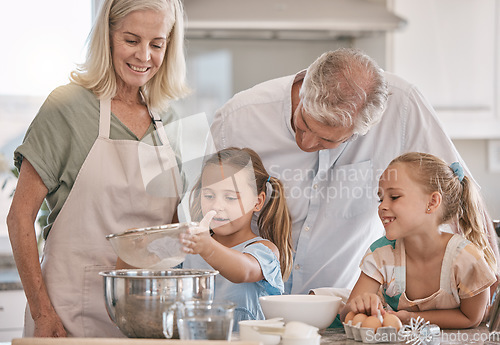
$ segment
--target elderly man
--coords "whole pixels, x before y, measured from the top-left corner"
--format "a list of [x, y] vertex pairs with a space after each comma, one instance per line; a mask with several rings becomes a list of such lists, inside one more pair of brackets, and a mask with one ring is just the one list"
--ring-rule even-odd
[[352, 288], [358, 277], [360, 260], [371, 243], [383, 234], [383, 227], [377, 213], [378, 203], [378, 178], [393, 158], [405, 152], [416, 151], [432, 153], [448, 162], [463, 161], [451, 141], [442, 128], [431, 106], [414, 86], [394, 75], [382, 71], [372, 59], [360, 51], [342, 48], [322, 55], [306, 70], [294, 75], [268, 81], [237, 94], [216, 112], [211, 131], [216, 150], [232, 146], [253, 148], [260, 155], [268, 171], [283, 182], [293, 224], [292, 234], [295, 252], [293, 272], [285, 287], [286, 293], [306, 293], [311, 289], [319, 287]]

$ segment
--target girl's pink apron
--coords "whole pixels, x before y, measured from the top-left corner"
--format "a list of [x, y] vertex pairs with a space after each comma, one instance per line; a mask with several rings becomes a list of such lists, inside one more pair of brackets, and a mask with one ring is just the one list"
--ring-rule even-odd
[[[109, 140], [111, 111], [111, 100], [101, 100], [100, 106], [99, 136], [90, 151], [77, 177], [73, 187], [65, 203], [53, 225], [45, 245], [42, 261], [42, 272], [51, 300], [70, 337], [124, 337], [110, 319], [105, 308], [103, 279], [98, 272], [115, 269], [117, 257], [105, 236], [112, 233], [119, 233], [131, 228], [142, 227], [170, 223], [179, 201], [181, 182], [175, 154], [170, 145], [161, 121], [157, 114], [153, 116], [162, 145], [152, 146], [136, 140]], [[33, 336], [34, 324], [28, 309], [25, 318], [25, 336]]]

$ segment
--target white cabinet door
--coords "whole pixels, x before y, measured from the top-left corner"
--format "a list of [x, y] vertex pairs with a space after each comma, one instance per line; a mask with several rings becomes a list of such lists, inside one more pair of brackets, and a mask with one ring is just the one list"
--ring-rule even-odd
[[25, 294], [23, 290], [9, 290], [7, 291], [0, 291], [0, 341], [11, 341], [12, 337], [21, 337], [24, 323], [24, 314], [26, 302]]
[[389, 48], [393, 55], [388, 68], [417, 86], [434, 107], [443, 121], [447, 131], [453, 138], [500, 138], [500, 117], [495, 104], [499, 94], [497, 86], [499, 79], [498, 69], [499, 55], [499, 3], [495, 0], [472, 1], [468, 0], [393, 0], [393, 11], [407, 20], [407, 26], [391, 35], [392, 43]]
[[23, 329], [21, 327], [20, 329], [6, 330], [5, 331], [0, 329], [0, 343], [4, 342], [8, 344], [15, 338], [22, 338]]

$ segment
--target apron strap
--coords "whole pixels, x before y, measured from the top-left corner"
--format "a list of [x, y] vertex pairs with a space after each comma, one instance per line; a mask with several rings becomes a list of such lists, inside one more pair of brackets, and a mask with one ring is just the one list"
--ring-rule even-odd
[[[109, 139], [110, 132], [111, 112], [111, 99], [100, 100], [100, 109], [99, 132], [99, 137]], [[170, 144], [167, 136], [160, 116], [152, 112], [148, 110], [153, 121], [159, 137], [162, 144], [170, 146]]]
[[110, 99], [106, 99], [104, 100], [100, 100], [100, 108], [99, 131], [99, 137], [107, 139], [109, 139], [110, 131], [111, 106], [111, 101]]
[[170, 146], [170, 144], [167, 136], [165, 130], [163, 123], [159, 115], [150, 111], [148, 110], [153, 121], [159, 137], [163, 145], [167, 145]]
[[[148, 107], [148, 110], [152, 119], [162, 145], [168, 147], [169, 153], [169, 159], [173, 162], [177, 162], [175, 154], [171, 146], [162, 121], [159, 115], [153, 112], [151, 112]], [[175, 169], [171, 169], [172, 178], [176, 187], [176, 192], [178, 199], [182, 193], [182, 179], [180, 175], [179, 168]]]
[[[171, 147], [162, 122], [161, 118], [157, 113], [153, 113], [147, 105], [148, 112], [153, 121], [154, 126], [157, 132], [162, 145], [166, 145], [170, 147]], [[142, 89], [139, 91], [141, 98], [146, 105], [147, 103], [143, 93]]]

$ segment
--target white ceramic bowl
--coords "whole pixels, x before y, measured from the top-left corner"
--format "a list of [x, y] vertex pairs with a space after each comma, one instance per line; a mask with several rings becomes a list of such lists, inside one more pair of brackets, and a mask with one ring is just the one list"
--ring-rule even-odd
[[325, 329], [333, 322], [338, 312], [341, 300], [341, 297], [321, 295], [273, 295], [271, 296], [264, 296], [259, 298], [262, 309], [266, 319], [282, 317], [285, 323], [292, 321], [299, 321], [318, 328], [319, 329]]

